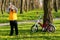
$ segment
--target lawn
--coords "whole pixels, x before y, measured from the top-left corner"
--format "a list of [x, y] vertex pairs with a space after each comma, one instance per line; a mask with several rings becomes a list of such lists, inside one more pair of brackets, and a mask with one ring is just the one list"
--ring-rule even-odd
[[[22, 13], [24, 14], [20, 14], [19, 10], [18, 13], [18, 21], [22, 21], [29, 20], [34, 20], [38, 19], [38, 16], [42, 16], [40, 17], [43, 18], [43, 14], [44, 14], [43, 10], [30, 10], [32, 11], [24, 12]], [[0, 12], [0, 23], [4, 23], [9, 22], [8, 18], [9, 14], [5, 12], [4, 12], [3, 16]], [[53, 17], [54, 18], [60, 18], [60, 11], [59, 9], [57, 13], [54, 11], [52, 11]], [[36, 13], [37, 12], [39, 13]]]
[[[53, 33], [46, 32], [42, 32], [41, 29], [43, 28], [39, 27], [39, 31], [35, 33], [32, 33], [31, 31], [31, 27], [34, 23], [35, 22], [27, 23], [19, 24], [18, 27], [19, 31], [19, 35], [17, 36], [16, 37], [15, 32], [13, 36], [9, 36], [10, 30], [10, 26], [1, 26], [0, 29], [0, 40], [60, 40], [60, 20], [54, 20], [53, 24], [55, 25], [56, 29], [57, 30]], [[22, 13], [24, 14], [19, 14], [19, 11], [18, 14], [18, 21], [25, 21], [30, 20], [34, 20], [38, 19], [38, 16], [42, 16], [41, 18], [43, 18], [43, 15], [42, 17], [43, 13], [43, 10], [30, 10], [32, 11], [24, 12]], [[8, 17], [9, 13], [8, 15], [5, 11], [3, 15], [0, 13], [0, 23], [5, 23], [9, 22]], [[52, 10], [53, 18], [60, 18], [60, 9], [57, 13], [53, 11]], [[36, 13], [37, 12], [39, 13]]]
[[34, 23], [30, 22], [32, 23], [27, 23], [19, 24], [18, 27], [19, 31], [19, 35], [17, 36], [14, 34], [13, 36], [9, 36], [10, 30], [10, 26], [1, 26], [0, 29], [0, 40], [60, 40], [60, 20], [54, 20], [54, 24], [56, 28], [56, 31], [54, 33], [44, 32], [41, 31], [41, 27], [39, 27], [39, 31], [34, 33], [33, 33], [29, 30], [31, 30], [31, 26], [35, 23], [33, 22]]

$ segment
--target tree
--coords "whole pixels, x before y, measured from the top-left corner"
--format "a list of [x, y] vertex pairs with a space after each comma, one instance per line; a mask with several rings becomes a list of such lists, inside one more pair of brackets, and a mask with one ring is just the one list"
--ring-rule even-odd
[[60, 0], [58, 0], [58, 9], [60, 9]]
[[10, 2], [10, 0], [9, 0], [9, 4]]
[[29, 0], [25, 0], [24, 4], [24, 8], [26, 12], [28, 11], [29, 7], [28, 8], [29, 4]]
[[38, 9], [40, 4], [40, 1], [38, 0], [34, 0], [34, 4], [36, 5], [34, 5], [36, 9]]
[[23, 8], [21, 7], [23, 7], [22, 3], [23, 5], [23, 0], [21, 0], [20, 3], [21, 3], [20, 8], [20, 14], [24, 13], [23, 12]]
[[27, 10], [27, 0], [25, 0], [24, 9], [26, 12]]
[[44, 13], [43, 24], [45, 24], [47, 18], [49, 21], [49, 23], [52, 23], [53, 21], [52, 11], [51, 13], [52, 9], [52, 5], [51, 7], [52, 3], [52, 0], [44, 0], [44, 4], [43, 2], [44, 8]]
[[34, 8], [34, 0], [31, 0], [31, 10], [35, 9]]
[[1, 12], [3, 15], [3, 4], [4, 0], [2, 0], [1, 7]]
[[4, 0], [4, 12], [6, 8], [6, 0]]
[[53, 1], [54, 7], [54, 9], [57, 13], [58, 9], [58, 1], [56, 0]]
[[16, 6], [17, 8], [17, 4], [18, 0], [16, 0]]
[[31, 0], [29, 0], [29, 10], [31, 10]]

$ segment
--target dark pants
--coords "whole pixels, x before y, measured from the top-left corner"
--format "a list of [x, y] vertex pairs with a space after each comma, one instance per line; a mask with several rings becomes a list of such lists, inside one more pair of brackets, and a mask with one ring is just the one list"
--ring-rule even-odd
[[15, 28], [15, 32], [17, 36], [18, 34], [18, 28], [17, 21], [15, 19], [14, 21], [10, 21], [10, 26], [11, 28], [10, 35], [14, 35], [13, 34]]

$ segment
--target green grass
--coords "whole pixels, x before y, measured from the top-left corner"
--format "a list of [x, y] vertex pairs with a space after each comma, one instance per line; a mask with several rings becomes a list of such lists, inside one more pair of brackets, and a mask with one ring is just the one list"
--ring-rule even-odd
[[[33, 11], [23, 12], [23, 14], [20, 14], [18, 11], [18, 21], [30, 20], [33, 20], [38, 19], [38, 16], [43, 14], [43, 11], [37, 10], [31, 10]], [[9, 14], [5, 12], [4, 12], [3, 16], [0, 12], [0, 23], [3, 23], [8, 22], [8, 18]], [[40, 12], [38, 14], [35, 12]]]
[[[18, 21], [22, 21], [29, 20], [34, 20], [38, 19], [38, 16], [41, 16], [42, 19], [44, 17], [42, 15], [44, 14], [43, 10], [41, 10], [35, 9], [37, 10], [32, 10], [27, 12], [23, 12], [23, 14], [20, 14], [19, 10], [18, 13]], [[5, 12], [4, 12], [3, 16], [0, 11], [0, 23], [2, 23], [9, 22], [8, 18], [9, 14]], [[52, 11], [53, 17], [54, 18], [60, 18], [60, 9], [57, 13], [54, 11]], [[36, 13], [37, 11], [38, 13], [39, 14]]]
[[0, 29], [0, 40], [60, 40], [60, 20], [54, 20], [54, 24], [56, 28], [56, 31], [53, 33], [43, 32], [41, 31], [41, 27], [39, 27], [39, 31], [35, 33], [33, 33], [29, 30], [31, 30], [31, 26], [35, 23], [29, 23], [19, 24], [18, 27], [19, 31], [19, 35], [17, 36], [16, 37], [15, 32], [13, 36], [9, 36], [10, 30], [10, 26], [1, 26]]

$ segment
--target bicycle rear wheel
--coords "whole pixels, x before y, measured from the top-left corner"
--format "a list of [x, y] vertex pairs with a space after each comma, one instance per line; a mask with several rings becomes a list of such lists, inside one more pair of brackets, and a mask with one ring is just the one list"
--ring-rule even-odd
[[55, 26], [51, 25], [50, 24], [47, 28], [47, 31], [50, 32], [55, 32]]

